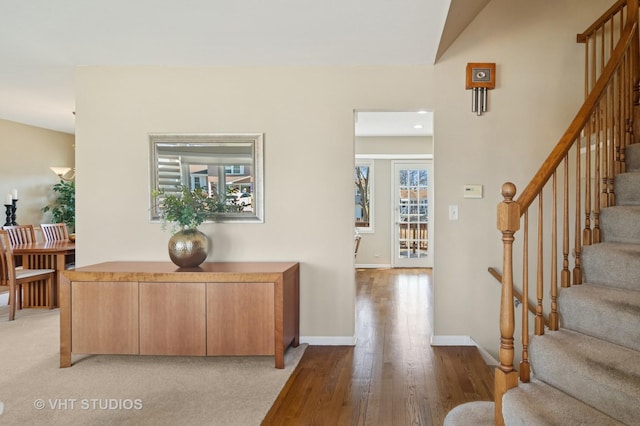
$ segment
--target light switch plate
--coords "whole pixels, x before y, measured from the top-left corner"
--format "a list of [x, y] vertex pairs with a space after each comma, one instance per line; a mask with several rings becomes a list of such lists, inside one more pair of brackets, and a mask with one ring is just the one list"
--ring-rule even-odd
[[458, 219], [458, 206], [456, 205], [449, 205], [449, 220], [452, 221], [457, 221]]
[[464, 185], [464, 192], [463, 197], [466, 198], [483, 198], [483, 186], [478, 184], [468, 184]]

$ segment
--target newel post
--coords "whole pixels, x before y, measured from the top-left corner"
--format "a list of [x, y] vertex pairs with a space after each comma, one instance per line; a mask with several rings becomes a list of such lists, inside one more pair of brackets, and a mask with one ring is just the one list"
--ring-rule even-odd
[[518, 385], [518, 372], [513, 368], [514, 352], [514, 337], [515, 320], [513, 288], [513, 247], [514, 235], [520, 226], [520, 205], [513, 200], [517, 190], [513, 183], [508, 182], [502, 185], [502, 195], [505, 200], [498, 205], [497, 213], [497, 228], [502, 233], [503, 249], [503, 268], [500, 311], [500, 334], [499, 365], [495, 371], [495, 386], [494, 390], [495, 404], [495, 425], [504, 425], [504, 420], [502, 416], [502, 397], [507, 390]]

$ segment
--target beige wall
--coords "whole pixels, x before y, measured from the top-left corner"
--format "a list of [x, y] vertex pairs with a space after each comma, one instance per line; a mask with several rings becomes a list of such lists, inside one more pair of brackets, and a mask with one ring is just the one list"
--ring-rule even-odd
[[80, 68], [77, 72], [77, 171], [83, 178], [78, 180], [78, 265], [111, 260], [168, 260], [166, 245], [170, 235], [148, 221], [149, 163], [148, 132], [263, 132], [265, 136], [265, 224], [205, 224], [200, 228], [214, 239], [214, 249], [208, 260], [259, 261], [301, 261], [301, 334], [316, 342], [352, 342], [354, 334], [353, 183], [354, 149], [353, 118], [355, 109], [415, 110], [432, 107], [431, 67], [318, 68], [233, 68], [185, 69], [141, 68]]
[[[4, 206], [6, 194], [14, 189], [18, 189], [18, 199], [16, 221], [20, 224], [38, 224], [50, 220], [50, 214], [42, 214], [41, 209], [55, 200], [55, 194], [51, 189], [59, 180], [50, 169], [51, 166], [74, 166], [74, 135], [39, 128], [0, 119], [0, 144], [2, 148], [0, 156], [0, 200]], [[5, 223], [5, 209], [2, 205], [0, 226]]]
[[[612, 3], [604, 0], [544, 0], [533, 3], [522, 0], [493, 0], [450, 48], [436, 66], [414, 67], [276, 68], [80, 68], [77, 73], [77, 142], [78, 194], [78, 264], [118, 259], [167, 260], [166, 245], [169, 235], [148, 222], [148, 132], [265, 132], [265, 224], [208, 224], [201, 228], [216, 241], [210, 260], [296, 260], [301, 262], [301, 334], [318, 343], [347, 342], [354, 334], [353, 211], [353, 110], [416, 110], [422, 108], [434, 110], [435, 234], [435, 331], [437, 336], [470, 336], [491, 353], [497, 354], [499, 285], [487, 274], [487, 266], [501, 266], [500, 236], [494, 223], [501, 183], [510, 179], [522, 188], [564, 130], [582, 98], [582, 45], [575, 44], [575, 36]], [[466, 62], [497, 62], [497, 88], [489, 93], [489, 112], [481, 118], [470, 112], [471, 94], [464, 89]], [[484, 184], [485, 197], [478, 200], [463, 199], [462, 187], [468, 183]], [[460, 221], [448, 222], [447, 208], [452, 204], [459, 205]]]
[[408, 154], [433, 154], [433, 136], [391, 136], [361, 137], [355, 137], [355, 152], [360, 155], [375, 154], [387, 154], [391, 155]]

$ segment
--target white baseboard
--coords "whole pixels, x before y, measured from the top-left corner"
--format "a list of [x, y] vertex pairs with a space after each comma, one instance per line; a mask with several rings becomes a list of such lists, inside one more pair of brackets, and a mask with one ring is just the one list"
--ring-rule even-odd
[[430, 342], [431, 346], [475, 346], [476, 344], [470, 336], [458, 335], [439, 335], [432, 335]]
[[391, 264], [356, 264], [355, 267], [357, 269], [367, 269], [372, 268], [370, 269], [387, 268], [391, 268]]
[[480, 354], [487, 365], [498, 365], [499, 363], [497, 360], [469, 336], [459, 335], [443, 336], [439, 336], [433, 335], [431, 338], [431, 346], [475, 346], [479, 349]]
[[482, 347], [476, 344], [477, 347], [480, 353], [480, 354], [487, 365], [492, 366], [497, 366], [499, 365], [499, 361], [497, 360], [489, 353]]
[[9, 292], [5, 292], [0, 294], [0, 305], [8, 305], [8, 302]]
[[310, 345], [319, 346], [355, 346], [356, 342], [356, 336], [300, 336], [300, 343], [306, 343]]

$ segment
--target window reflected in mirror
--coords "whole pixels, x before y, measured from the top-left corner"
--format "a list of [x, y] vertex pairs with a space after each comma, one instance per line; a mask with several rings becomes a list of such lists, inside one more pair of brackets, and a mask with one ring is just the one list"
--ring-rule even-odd
[[[226, 201], [230, 211], [217, 215], [216, 222], [244, 221], [249, 222], [263, 222], [263, 134], [164, 134], [155, 133], [149, 135], [151, 146], [150, 150], [151, 166], [150, 192], [159, 188], [166, 194], [179, 193], [182, 184], [192, 190], [198, 188], [204, 189], [211, 197], [216, 196]], [[155, 198], [151, 195], [151, 221], [160, 220]]]

